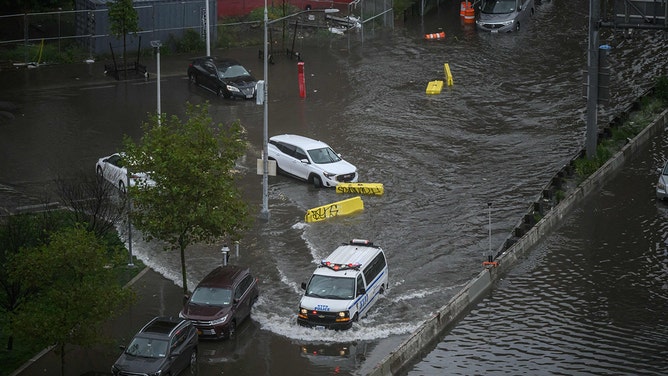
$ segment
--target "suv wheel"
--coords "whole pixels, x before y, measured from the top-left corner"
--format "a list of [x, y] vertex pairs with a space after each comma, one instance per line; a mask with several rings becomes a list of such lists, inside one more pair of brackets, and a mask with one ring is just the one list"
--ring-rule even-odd
[[189, 83], [196, 84], [197, 84], [197, 78], [195, 74], [190, 74], [189, 77]]
[[197, 363], [197, 349], [193, 349], [190, 357], [190, 361], [189, 368], [190, 366], [191, 375], [196, 375], [197, 373], [198, 368]]
[[322, 186], [322, 181], [320, 177], [316, 175], [314, 175], [312, 179], [313, 182], [313, 186], [316, 188], [321, 188]]

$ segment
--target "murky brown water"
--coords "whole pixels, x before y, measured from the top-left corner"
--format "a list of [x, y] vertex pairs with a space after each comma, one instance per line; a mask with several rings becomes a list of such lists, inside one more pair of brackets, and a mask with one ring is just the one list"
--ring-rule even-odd
[[[269, 134], [297, 133], [326, 141], [360, 169], [361, 181], [384, 183], [386, 195], [363, 197], [365, 210], [357, 215], [309, 224], [304, 223], [305, 210], [341, 199], [333, 190], [319, 190], [282, 176], [270, 178], [269, 197], [270, 221], [258, 221], [241, 244], [241, 259], [232, 261], [249, 265], [261, 279], [262, 295], [237, 342], [203, 343], [200, 374], [269, 375], [284, 371], [294, 374], [364, 374], [477, 273], [488, 250], [488, 202], [492, 203], [492, 248], [497, 249], [549, 179], [584, 146], [584, 100], [581, 96], [581, 71], [586, 66], [586, 11], [575, 1], [545, 3], [538, 8], [533, 22], [516, 35], [485, 35], [460, 22], [455, 3], [388, 35], [376, 35], [362, 43], [354, 37], [316, 46], [304, 41], [299, 45], [305, 60], [307, 96], [299, 99], [296, 61], [281, 57], [270, 68]], [[111, 79], [100, 81], [101, 64], [52, 67], [1, 73], [0, 100], [16, 104], [15, 119], [0, 123], [0, 183], [39, 193], [57, 176], [73, 176], [80, 171], [92, 172], [98, 157], [117, 151], [125, 134], [138, 138], [141, 123], [156, 107], [156, 80], [117, 83]], [[296, 326], [295, 317], [301, 290], [298, 285], [309, 276], [315, 264], [339, 244], [352, 238], [369, 238], [387, 250], [390, 267], [390, 289], [368, 316], [348, 332], [318, 332]], [[185, 72], [190, 57], [162, 57], [161, 106], [164, 113], [182, 115], [185, 101], [200, 103], [210, 100], [213, 119], [224, 122], [240, 119], [247, 129], [252, 148], [240, 164], [245, 173], [241, 183], [248, 199], [259, 212], [261, 204], [261, 178], [254, 172], [262, 141], [263, 108], [250, 101], [226, 101], [187, 83]], [[657, 74], [665, 71], [665, 37], [646, 32], [627, 40], [612, 34], [604, 40], [615, 47], [613, 103], [598, 116], [602, 123], [640, 94]], [[135, 235], [134, 251], [149, 265], [171, 279], [180, 281], [177, 253], [163, 252], [159, 245], [145, 244]], [[191, 288], [220, 260], [219, 245], [192, 247], [188, 257], [188, 280]], [[215, 52], [236, 57], [261, 78], [263, 68], [256, 49]], [[443, 76], [443, 64], [448, 63], [455, 81], [439, 95], [425, 96], [426, 82]], [[422, 34], [443, 28], [447, 36], [443, 41], [424, 42]], [[160, 307], [161, 312], [176, 314], [180, 307]], [[572, 279], [575, 291], [591, 285]], [[578, 330], [575, 318], [562, 330]], [[476, 366], [468, 364], [461, 373], [476, 373]], [[568, 299], [579, 299], [578, 293], [566, 291]], [[152, 73], [156, 64], [146, 61]], [[109, 365], [116, 355], [110, 350]]]

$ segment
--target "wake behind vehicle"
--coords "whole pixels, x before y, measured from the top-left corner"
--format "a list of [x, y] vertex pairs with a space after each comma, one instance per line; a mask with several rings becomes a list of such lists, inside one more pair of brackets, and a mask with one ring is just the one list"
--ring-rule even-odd
[[299, 325], [311, 327], [341, 330], [349, 329], [355, 321], [367, 315], [368, 311], [388, 287], [388, 269], [385, 255], [383, 249], [367, 240], [353, 239], [348, 243], [344, 243], [333, 251], [328, 257], [323, 260], [313, 273], [308, 283], [302, 283], [301, 287], [305, 291], [300, 303], [297, 321]]
[[190, 64], [187, 71], [189, 82], [200, 86], [212, 91], [217, 95], [226, 98], [254, 99], [256, 95], [256, 86], [257, 82], [250, 72], [237, 61], [230, 58], [218, 58], [207, 56], [194, 59]]
[[358, 176], [356, 167], [345, 160], [326, 143], [302, 136], [289, 134], [270, 137], [268, 147], [268, 158], [275, 161], [279, 171], [312, 184], [317, 188], [324, 187], [334, 187], [341, 182], [358, 182]]
[[478, 17], [476, 21], [477, 28], [484, 31], [488, 31], [493, 33], [519, 31], [524, 24], [532, 17], [535, 11], [534, 0], [482, 0], [478, 9]]
[[123, 352], [111, 368], [111, 374], [115, 376], [138, 375], [177, 375], [190, 367], [192, 375], [197, 373], [198, 338], [195, 327], [188, 320], [166, 317], [155, 317], [138, 332], [127, 347], [122, 347]]

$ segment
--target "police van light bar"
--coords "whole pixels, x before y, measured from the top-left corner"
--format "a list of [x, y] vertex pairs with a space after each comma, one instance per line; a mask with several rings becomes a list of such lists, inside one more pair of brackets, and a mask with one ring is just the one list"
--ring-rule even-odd
[[339, 264], [335, 264], [329, 261], [323, 260], [321, 262], [321, 266], [327, 267], [335, 271], [353, 269], [357, 269], [362, 265], [359, 263]]

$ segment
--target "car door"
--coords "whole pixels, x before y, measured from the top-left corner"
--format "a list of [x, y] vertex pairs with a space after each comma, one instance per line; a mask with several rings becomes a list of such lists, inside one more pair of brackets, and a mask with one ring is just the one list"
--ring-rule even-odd
[[245, 318], [250, 314], [251, 302], [252, 297], [251, 296], [249, 287], [251, 286], [253, 279], [251, 275], [246, 275], [238, 285], [235, 289], [235, 295], [234, 297], [236, 306], [236, 316], [238, 319], [237, 323], [241, 322]]
[[183, 370], [188, 366], [190, 358], [190, 354], [187, 350], [187, 344], [186, 339], [189, 331], [187, 327], [179, 331], [172, 339], [170, 342], [170, 352], [169, 354], [171, 365], [170, 369], [173, 371], [174, 375]]
[[293, 175], [294, 175], [302, 179], [307, 180], [311, 171], [311, 166], [310, 162], [306, 163], [302, 161], [310, 161], [307, 155], [305, 150], [299, 147], [295, 147], [294, 157], [293, 162]]
[[109, 182], [115, 186], [118, 187], [120, 181], [123, 181], [126, 186], [128, 185], [127, 178], [127, 174], [125, 169], [121, 167], [123, 164], [122, 157], [118, 155], [113, 155], [104, 162], [103, 173]]
[[275, 157], [278, 167], [284, 171], [289, 174], [294, 174], [294, 160], [295, 146], [291, 145], [281, 142], [274, 144], [280, 152], [275, 155]]
[[215, 65], [212, 61], [206, 60], [203, 65], [203, 69], [205, 77], [204, 82], [205, 86], [214, 91], [217, 92], [219, 84], [218, 72]]

